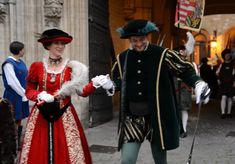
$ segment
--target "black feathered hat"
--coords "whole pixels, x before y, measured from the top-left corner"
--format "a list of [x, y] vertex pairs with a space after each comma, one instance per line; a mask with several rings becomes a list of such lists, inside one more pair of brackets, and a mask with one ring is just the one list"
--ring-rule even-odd
[[135, 19], [137, 20], [132, 20], [127, 23], [124, 27], [121, 27], [117, 29], [117, 32], [120, 33], [120, 38], [125, 39], [126, 39], [132, 36], [145, 36], [150, 33], [154, 31], [159, 31], [155, 24], [147, 20], [139, 19]]
[[66, 44], [70, 43], [72, 40], [73, 39], [72, 36], [71, 36], [67, 33], [61, 30], [57, 29], [48, 29], [50, 30], [45, 30], [42, 34], [40, 38], [39, 40], [38, 38], [38, 42], [42, 42], [40, 43], [45, 44], [52, 43], [54, 41], [62, 41]]

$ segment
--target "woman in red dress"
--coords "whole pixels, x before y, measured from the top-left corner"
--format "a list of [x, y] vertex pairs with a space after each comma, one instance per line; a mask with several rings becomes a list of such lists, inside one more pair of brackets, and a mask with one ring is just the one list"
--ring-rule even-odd
[[[39, 62], [34, 62], [30, 67], [27, 82], [26, 94], [28, 99], [36, 102], [32, 109], [27, 123], [22, 150], [19, 161], [20, 164], [70, 164], [91, 164], [92, 162], [86, 138], [81, 124], [77, 115], [74, 107], [71, 103], [71, 95], [75, 93], [81, 96], [85, 97], [94, 92], [95, 88], [99, 85], [97, 79], [92, 82], [88, 83], [88, 70], [85, 65], [77, 61], [71, 61], [62, 57], [66, 44], [72, 42], [72, 37], [63, 31], [58, 29], [51, 29], [43, 32], [41, 37], [38, 41], [42, 43], [45, 49], [49, 51], [49, 55]], [[43, 102], [41, 106], [39, 102]]]

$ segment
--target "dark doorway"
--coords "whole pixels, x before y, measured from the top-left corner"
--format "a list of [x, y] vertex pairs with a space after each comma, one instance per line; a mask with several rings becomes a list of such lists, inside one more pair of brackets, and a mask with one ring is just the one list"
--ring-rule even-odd
[[[109, 26], [109, 6], [107, 0], [89, 0], [89, 71], [90, 71], [89, 75], [91, 78], [97, 75], [106, 74], [110, 74], [111, 66], [111, 53], [113, 50], [110, 33]], [[107, 97], [105, 90], [98, 88], [95, 92], [90, 98], [89, 104], [90, 114], [90, 126], [95, 126], [99, 124], [110, 120], [113, 118], [112, 101], [112, 97]]]

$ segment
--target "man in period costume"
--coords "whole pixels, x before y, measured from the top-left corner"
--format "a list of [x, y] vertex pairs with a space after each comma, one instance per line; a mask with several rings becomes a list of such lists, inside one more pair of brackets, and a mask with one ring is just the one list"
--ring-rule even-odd
[[[129, 39], [130, 43], [130, 48], [124, 51], [117, 56], [117, 61], [114, 65], [112, 70], [113, 76], [113, 80], [116, 85], [116, 89], [121, 91], [120, 119], [119, 126], [119, 151], [121, 148], [122, 160], [122, 164], [135, 164], [137, 159], [139, 150], [142, 143], [147, 138], [151, 144], [152, 153], [155, 163], [160, 164], [166, 164], [166, 151], [177, 148], [179, 145], [179, 112], [177, 108], [173, 78], [171, 73], [172, 71], [188, 85], [195, 88], [196, 96], [196, 100], [197, 104], [201, 101], [200, 97], [203, 92], [207, 96], [203, 103], [209, 102], [209, 94], [210, 90], [205, 82], [198, 76], [197, 76], [193, 67], [190, 63], [181, 59], [176, 51], [171, 50], [149, 43], [147, 36], [150, 33], [159, 29], [152, 22], [145, 20], [131, 20], [125, 26], [118, 29], [122, 39]], [[104, 84], [103, 89], [109, 89]]]

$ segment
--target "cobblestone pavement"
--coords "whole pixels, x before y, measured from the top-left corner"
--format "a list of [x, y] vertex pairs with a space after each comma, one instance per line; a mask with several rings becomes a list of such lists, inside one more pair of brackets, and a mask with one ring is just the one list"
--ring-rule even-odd
[[[235, 164], [235, 113], [232, 118], [222, 119], [219, 116], [220, 105], [218, 100], [216, 101], [210, 101], [208, 105], [204, 105], [202, 110], [197, 134], [191, 164]], [[85, 130], [88, 141], [92, 154], [94, 164], [120, 164], [120, 152], [117, 152], [116, 148], [117, 144], [117, 118], [114, 118], [113, 120], [104, 124], [100, 125], [96, 127]], [[192, 141], [194, 128], [197, 120], [197, 106], [194, 104], [193, 109], [190, 113], [188, 125], [188, 137], [180, 139], [180, 147], [174, 150], [168, 152], [168, 164], [186, 164]], [[153, 161], [149, 144], [146, 140], [141, 147], [138, 159], [138, 164], [153, 164]]]

